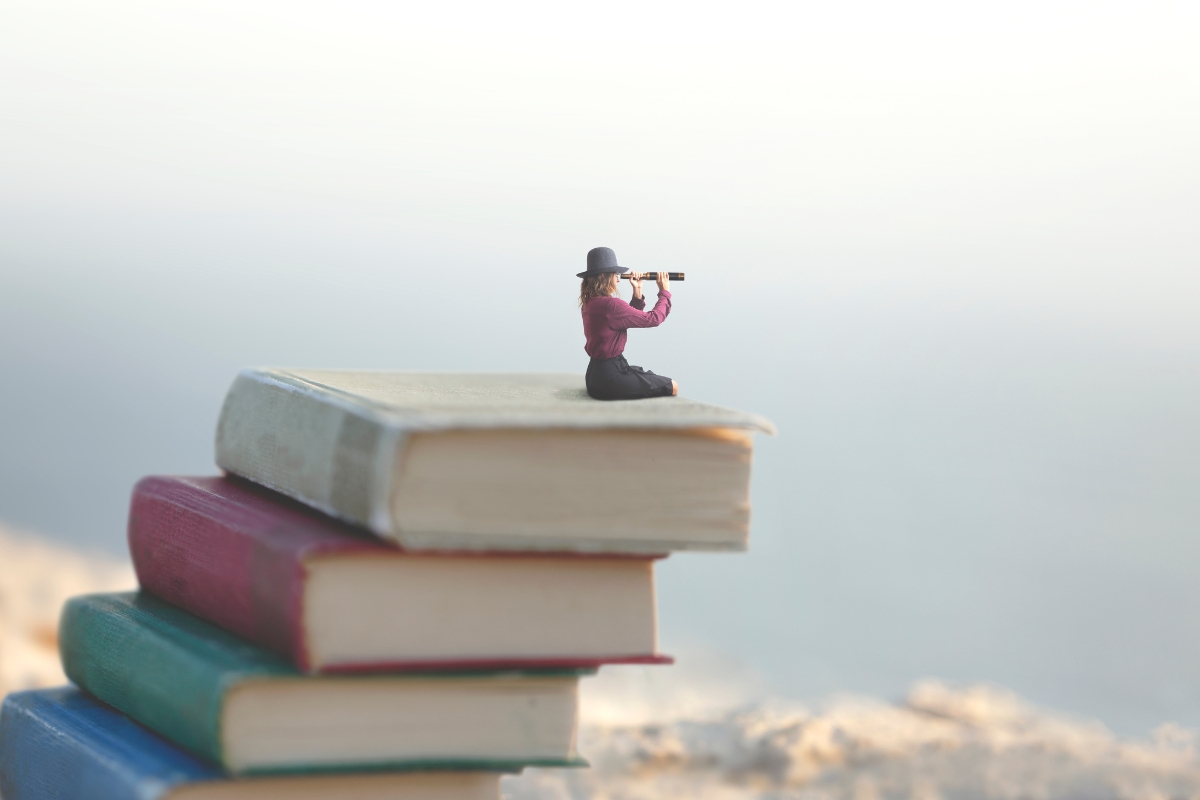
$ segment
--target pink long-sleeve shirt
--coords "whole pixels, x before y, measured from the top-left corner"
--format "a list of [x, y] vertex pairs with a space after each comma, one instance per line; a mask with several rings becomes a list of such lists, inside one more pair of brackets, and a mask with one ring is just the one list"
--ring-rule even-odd
[[660, 290], [654, 308], [649, 312], [644, 312], [645, 298], [634, 298], [628, 303], [618, 297], [588, 298], [582, 309], [583, 324], [586, 341], [585, 350], [591, 358], [604, 359], [613, 358], [623, 353], [627, 337], [627, 329], [659, 326], [668, 316], [671, 305], [671, 293], [666, 290]]

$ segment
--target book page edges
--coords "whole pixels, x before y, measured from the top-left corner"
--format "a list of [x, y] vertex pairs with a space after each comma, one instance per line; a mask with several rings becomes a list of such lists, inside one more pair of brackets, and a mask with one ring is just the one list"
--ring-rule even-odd
[[[563, 544], [539, 537], [485, 536], [397, 530], [392, 507], [396, 480], [409, 432], [488, 428], [585, 429], [621, 428], [694, 429], [699, 435], [748, 437], [753, 430], [774, 431], [770, 423], [735, 411], [729, 425], [664, 424], [663, 420], [630, 424], [630, 417], [616, 416], [612, 424], [569, 425], [569, 420], [557, 417], [539, 422], [512, 419], [500, 414], [492, 418], [476, 414], [442, 415], [437, 419], [393, 414], [333, 388], [274, 369], [244, 369], [228, 391], [220, 416], [216, 439], [216, 462], [221, 468], [300, 501], [334, 517], [368, 528], [375, 534], [414, 549], [485, 551], [516, 548], [535, 551], [563, 552]], [[650, 555], [682, 550], [713, 551], [745, 551], [745, 539], [735, 543], [683, 543], [676, 541], [620, 542], [582, 539], [571, 541], [569, 552], [591, 553], [624, 552]], [[307, 427], [309, 434], [304, 453], [274, 452], [281, 438]], [[241, 430], [245, 428], [254, 432], [253, 440]]]
[[358, 674], [382, 672], [411, 672], [415, 673], [497, 671], [518, 670], [526, 672], [541, 670], [583, 669], [594, 670], [606, 665], [671, 665], [676, 662], [673, 656], [658, 654], [643, 655], [620, 655], [580, 658], [541, 658], [426, 660], [370, 662], [363, 663], [347, 662], [323, 664], [317, 674]]
[[499, 782], [503, 774], [484, 771], [454, 772], [409, 771], [402, 773], [363, 773], [318, 775], [290, 775], [236, 779], [220, 779], [177, 784], [166, 794], [145, 793], [138, 800], [322, 800], [333, 797], [351, 797], [357, 800], [496, 800], [500, 797]]
[[748, 548], [746, 538], [736, 542], [691, 542], [684, 540], [607, 539], [570, 537], [570, 541], [542, 536], [520, 536], [493, 534], [469, 534], [440, 532], [404, 531], [381, 534], [414, 551], [456, 551], [482, 554], [491, 552], [512, 551], [561, 555], [577, 554], [598, 556], [623, 555], [632, 557], [653, 556], [667, 552], [745, 552]]
[[576, 756], [571, 758], [555, 759], [538, 758], [530, 759], [423, 759], [345, 764], [331, 763], [323, 764], [290, 765], [285, 767], [251, 767], [237, 771], [237, 775], [246, 777], [387, 772], [432, 771], [462, 771], [519, 774], [526, 768], [538, 767], [547, 768], [586, 768], [591, 766], [586, 759]]
[[[585, 670], [399, 674], [400, 675], [249, 677], [231, 682], [224, 694], [220, 727], [222, 766], [233, 775], [253, 775], [426, 770], [518, 771], [525, 766], [588, 766], [577, 752], [578, 681]], [[421, 734], [415, 740], [412, 728], [399, 725], [399, 738], [380, 723], [410, 709], [417, 714], [429, 714], [431, 692], [448, 715], [458, 720], [458, 727], [437, 733], [432, 744]], [[517, 736], [528, 751], [504, 738], [481, 736], [472, 729], [462, 730], [462, 725], [501, 725], [497, 735]], [[292, 735], [296, 723], [317, 739], [317, 744]], [[339, 730], [357, 744], [331, 739]], [[398, 696], [388, 687], [406, 684], [406, 690]], [[468, 753], [469, 748], [481, 748], [492, 752]], [[554, 715], [568, 712], [571, 719], [558, 719]], [[334, 707], [341, 716], [329, 719]], [[383, 736], [384, 746], [374, 743]], [[463, 693], [458, 698], [446, 691]], [[371, 704], [365, 712], [364, 699]]]

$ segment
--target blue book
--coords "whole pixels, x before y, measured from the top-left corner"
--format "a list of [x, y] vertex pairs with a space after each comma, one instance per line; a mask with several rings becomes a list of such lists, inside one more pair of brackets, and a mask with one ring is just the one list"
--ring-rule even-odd
[[0, 796], [5, 800], [267, 800], [314, 800], [331, 797], [353, 797], [357, 800], [414, 800], [431, 797], [440, 800], [498, 800], [499, 774], [483, 772], [409, 772], [230, 779], [222, 771], [186, 753], [115, 710], [73, 687], [11, 693], [0, 708]]

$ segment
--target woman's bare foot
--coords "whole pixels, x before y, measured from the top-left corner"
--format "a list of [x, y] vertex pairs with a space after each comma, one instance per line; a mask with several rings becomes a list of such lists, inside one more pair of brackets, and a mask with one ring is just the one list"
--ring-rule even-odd
[[677, 396], [679, 392], [679, 387], [677, 382], [672, 378], [672, 396]]

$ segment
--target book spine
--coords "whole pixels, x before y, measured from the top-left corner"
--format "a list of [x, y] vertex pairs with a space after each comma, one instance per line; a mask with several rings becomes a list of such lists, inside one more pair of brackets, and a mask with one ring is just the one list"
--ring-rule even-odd
[[223, 515], [220, 508], [200, 508], [203, 499], [194, 488], [168, 478], [145, 478], [134, 487], [127, 536], [140, 587], [239, 636], [290, 658], [301, 671], [309, 668], [302, 623], [304, 568], [294, 552], [270, 547], [268, 542], [244, 530], [230, 514]]
[[0, 715], [0, 796], [6, 800], [157, 800], [172, 787], [156, 776], [148, 777], [127, 761], [114, 759], [112, 753], [99, 750], [91, 739], [80, 735], [62, 714], [50, 713], [32, 703], [35, 693], [23, 692], [6, 697]]
[[253, 370], [244, 370], [234, 381], [226, 397], [219, 418], [216, 437], [216, 462], [221, 468], [289, 496], [326, 513], [367, 528], [384, 537], [392, 536], [390, 503], [393, 464], [403, 436], [368, 410], [336, 395]]
[[228, 672], [197, 653], [195, 648], [174, 640], [170, 631], [158, 630], [147, 624], [130, 605], [106, 602], [110, 596], [98, 595], [73, 598], [64, 606], [59, 629], [59, 644], [64, 670], [69, 679], [79, 687], [189, 751], [218, 764], [223, 763], [220, 732], [222, 710]]

